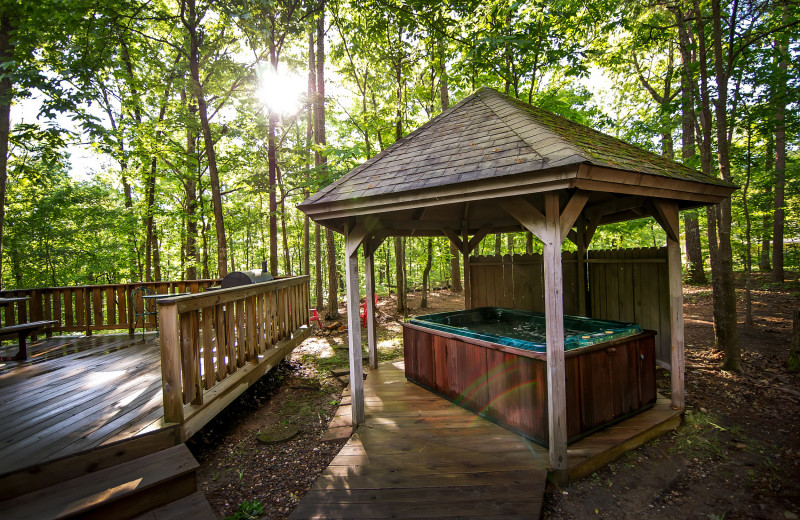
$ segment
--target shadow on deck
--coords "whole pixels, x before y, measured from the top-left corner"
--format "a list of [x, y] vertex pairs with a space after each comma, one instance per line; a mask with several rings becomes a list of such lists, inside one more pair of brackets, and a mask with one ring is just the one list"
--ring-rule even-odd
[[[406, 380], [402, 361], [381, 364], [379, 370], [370, 372], [364, 384], [366, 421], [361, 425], [289, 517], [294, 520], [316, 518], [538, 518], [541, 512], [549, 462], [547, 450]], [[667, 400], [661, 399], [653, 408], [572, 444], [568, 448], [569, 474], [571, 480], [592, 472], [625, 452], [677, 426], [680, 420], [680, 413], [670, 409]], [[341, 406], [337, 419], [342, 420], [350, 414], [349, 406]]]

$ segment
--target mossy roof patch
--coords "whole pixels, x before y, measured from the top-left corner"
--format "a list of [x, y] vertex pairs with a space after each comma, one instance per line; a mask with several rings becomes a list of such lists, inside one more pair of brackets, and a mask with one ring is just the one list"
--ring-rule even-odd
[[477, 180], [586, 164], [612, 168], [620, 170], [620, 184], [632, 184], [624, 172], [640, 173], [723, 186], [731, 184], [704, 175], [683, 165], [587, 127], [484, 87], [480, 89], [380, 153], [366, 161], [335, 182], [319, 191], [300, 205], [300, 209], [326, 203], [359, 200], [412, 191], [432, 191], [447, 186]]

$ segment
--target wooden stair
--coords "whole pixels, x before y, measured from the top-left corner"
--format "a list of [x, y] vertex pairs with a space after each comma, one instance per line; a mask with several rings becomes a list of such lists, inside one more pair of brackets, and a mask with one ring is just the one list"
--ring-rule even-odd
[[124, 445], [138, 441], [134, 439], [101, 448], [104, 456], [99, 457], [95, 450], [0, 477], [0, 489], [6, 485], [0, 497], [0, 515], [4, 520], [85, 519], [111, 519], [164, 520], [181, 518], [204, 519], [217, 519], [211, 508], [197, 488], [196, 473], [199, 465], [185, 445], [159, 446], [154, 450], [141, 447], [141, 442], [131, 450]]

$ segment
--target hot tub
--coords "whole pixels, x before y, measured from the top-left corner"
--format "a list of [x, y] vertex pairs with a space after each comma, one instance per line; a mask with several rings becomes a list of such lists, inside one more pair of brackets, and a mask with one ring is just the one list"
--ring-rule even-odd
[[[480, 308], [416, 317], [403, 324], [406, 378], [540, 444], [547, 446], [548, 431], [545, 329], [543, 314], [502, 308]], [[564, 316], [568, 443], [652, 406], [656, 401], [655, 374], [654, 331], [643, 331], [637, 324]]]

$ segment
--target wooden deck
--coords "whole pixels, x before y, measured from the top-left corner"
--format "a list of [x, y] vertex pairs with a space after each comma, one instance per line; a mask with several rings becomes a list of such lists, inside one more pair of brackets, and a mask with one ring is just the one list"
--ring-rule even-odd
[[[29, 347], [29, 360], [22, 362], [0, 362], [0, 462], [0, 474], [61, 457], [161, 428], [163, 420], [159, 343], [154, 333], [146, 333], [144, 342], [140, 333], [132, 337], [127, 334], [107, 334], [88, 337], [60, 337], [34, 342]], [[16, 345], [2, 346], [2, 352], [16, 353]]]
[[[401, 361], [381, 364], [378, 370], [370, 372], [365, 382], [366, 422], [360, 426], [291, 515], [289, 519], [335, 518], [538, 518], [541, 511], [548, 461], [547, 450], [405, 380], [403, 365]], [[677, 426], [681, 415], [670, 408], [668, 400], [661, 398], [654, 408], [570, 445], [568, 451], [569, 475], [571, 480], [590, 473], [625, 452]], [[342, 406], [338, 417], [347, 417], [351, 411]]]
[[465, 518], [481, 517], [537, 518], [541, 509], [546, 473], [543, 469], [548, 454], [522, 438], [459, 407], [405, 380], [402, 363], [383, 363], [377, 371], [371, 371], [365, 382], [366, 421], [351, 438], [291, 515], [291, 519], [318, 518]]

